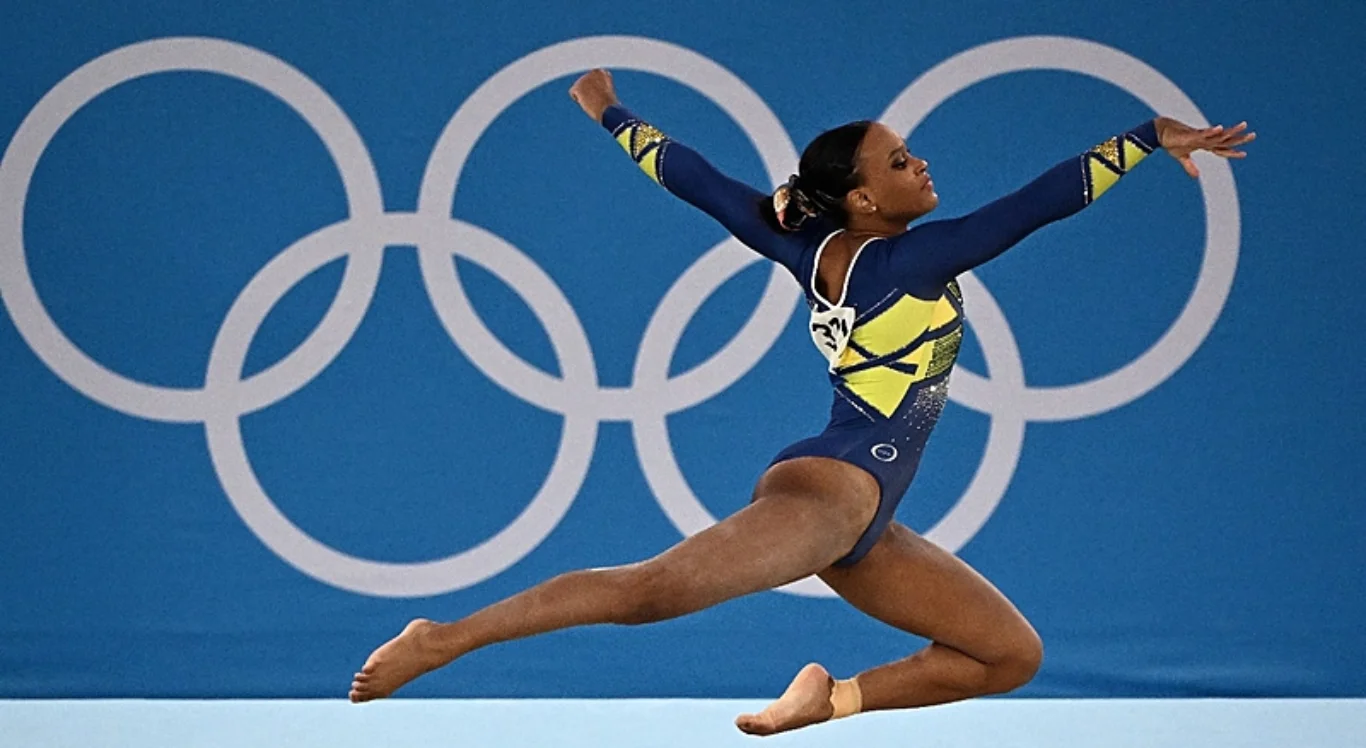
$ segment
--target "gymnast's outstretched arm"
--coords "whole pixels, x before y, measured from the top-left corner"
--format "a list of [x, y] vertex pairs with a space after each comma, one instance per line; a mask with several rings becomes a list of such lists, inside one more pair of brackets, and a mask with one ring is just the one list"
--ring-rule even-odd
[[930, 222], [914, 227], [894, 240], [906, 250], [892, 254], [902, 267], [894, 271], [906, 276], [912, 293], [923, 290], [934, 295], [944, 282], [995, 257], [1041, 227], [1074, 214], [1094, 202], [1157, 148], [1166, 147], [1192, 177], [1199, 175], [1188, 155], [1194, 150], [1208, 150], [1225, 157], [1240, 158], [1242, 154], [1233, 149], [1256, 136], [1244, 133], [1246, 123], [1225, 131], [1221, 127], [1196, 130], [1168, 118], [1156, 118], [1112, 138], [1058, 164], [1021, 189], [960, 218]]
[[621, 105], [611, 84], [610, 73], [596, 69], [584, 75], [570, 90], [570, 95], [588, 115], [608, 130], [627, 153], [648, 176], [674, 194], [716, 219], [734, 236], [749, 247], [795, 272], [804, 240], [802, 235], [780, 230], [764, 218], [760, 208], [769, 197], [759, 191], [725, 175], [692, 149], [671, 139], [656, 127], [638, 117]]
[[633, 114], [618, 102], [604, 110], [600, 122], [645, 173], [672, 193], [713, 217], [740, 241], [766, 257], [794, 270], [802, 244], [798, 235], [780, 230], [763, 219], [760, 206], [769, 196], [724, 174], [691, 148], [671, 139], [656, 127]]

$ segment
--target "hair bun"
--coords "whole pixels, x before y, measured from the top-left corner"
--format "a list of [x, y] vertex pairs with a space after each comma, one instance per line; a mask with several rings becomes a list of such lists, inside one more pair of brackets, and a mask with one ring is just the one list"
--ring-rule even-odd
[[779, 225], [786, 230], [795, 231], [808, 219], [819, 216], [825, 210], [801, 186], [799, 176], [794, 174], [773, 193], [773, 209]]

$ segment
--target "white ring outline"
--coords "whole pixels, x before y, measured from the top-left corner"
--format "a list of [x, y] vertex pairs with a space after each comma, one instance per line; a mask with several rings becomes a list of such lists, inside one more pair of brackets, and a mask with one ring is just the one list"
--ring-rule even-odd
[[[689, 87], [711, 100], [738, 124], [755, 146], [770, 179], [775, 185], [785, 180], [788, 167], [798, 159], [786, 130], [764, 101], [735, 74], [702, 55], [677, 45], [643, 37], [599, 36], [561, 42], [525, 55], [497, 72], [471, 94], [441, 132], [423, 176], [418, 212], [429, 217], [449, 216], [465, 162], [481, 136], [501, 113], [529, 92], [561, 77], [600, 66], [653, 73]], [[559, 380], [525, 362], [501, 343], [481, 321], [463, 291], [456, 272], [443, 255], [423, 251], [419, 255], [424, 279], [443, 325], [462, 352], [493, 381], [524, 400], [556, 413], [586, 407], [603, 419], [625, 419], [635, 413], [674, 412], [702, 402], [733, 384], [773, 346], [801, 297], [797, 287], [780, 266], [774, 265], [759, 305], [739, 332], [716, 353], [690, 370], [650, 385], [672, 387], [664, 392], [640, 385], [640, 353], [632, 388], [599, 388], [597, 393], [560, 385]], [[714, 254], [744, 259], [742, 267], [762, 259], [729, 237], [694, 263], [708, 269], [716, 261]], [[734, 367], [734, 373], [717, 373], [724, 366]], [[653, 340], [648, 327], [643, 340]]]
[[[40, 158], [60, 128], [80, 109], [103, 93], [123, 83], [155, 73], [185, 71], [220, 73], [266, 90], [292, 109], [317, 132], [340, 172], [351, 216], [376, 216], [384, 213], [378, 176], [361, 137], [339, 106], [314, 82], [287, 63], [246, 45], [210, 38], [170, 38], [137, 43], [109, 52], [83, 65], [54, 86], [23, 120], [0, 161], [0, 296], [23, 339], [54, 374], [87, 397], [117, 411], [151, 420], [182, 423], [202, 423], [212, 406], [207, 389], [157, 386], [129, 379], [101, 365], [72, 343], [51, 318], [37, 294], [25, 257], [23, 219], [30, 184]], [[278, 362], [241, 383], [233, 398], [244, 398], [257, 409], [288, 396], [314, 378], [337, 354], [358, 326], [378, 281], [383, 246], [354, 252], [348, 260], [338, 294], [319, 323], [300, 346]], [[322, 368], [309, 366], [307, 361], [324, 361]]]
[[[506, 570], [541, 544], [568, 511], [587, 474], [596, 443], [598, 420], [578, 413], [567, 413], [554, 461], [540, 489], [518, 516], [498, 533], [471, 548], [435, 560], [406, 563], [386, 562], [360, 558], [337, 550], [310, 536], [287, 518], [260, 485], [247, 456], [236, 408], [215, 409], [205, 424], [211, 459], [234, 509], [257, 537], [281, 558], [309, 576], [342, 589], [375, 596], [408, 597], [436, 595], [477, 584]], [[272, 308], [299, 280], [346, 253], [347, 247], [365, 243], [402, 244], [429, 247], [474, 261], [515, 289], [513, 278], [535, 264], [505, 241], [480, 228], [455, 219], [439, 221], [412, 214], [392, 213], [366, 221], [353, 218], [312, 233], [276, 257], [252, 279], [231, 308], [214, 343], [206, 378], [211, 387], [230, 386], [240, 375], [252, 340]], [[560, 364], [586, 352], [586, 337], [566, 336], [565, 328], [545, 325]], [[531, 295], [525, 299], [542, 324], [564, 311], [553, 296]]]
[[[1102, 413], [1134, 401], [1167, 380], [1190, 359], [1216, 323], [1231, 290], [1238, 260], [1240, 237], [1240, 211], [1232, 168], [1226, 160], [1200, 153], [1200, 184], [1206, 215], [1206, 238], [1202, 262], [1192, 294], [1176, 320], [1150, 348], [1133, 361], [1108, 374], [1079, 384], [1011, 390], [992, 383], [964, 367], [956, 367], [951, 399], [984, 414], [1017, 411], [1028, 421], [1074, 420]], [[1088, 40], [1056, 36], [1031, 36], [1006, 39], [973, 48], [947, 59], [923, 74], [891, 102], [881, 119], [896, 131], [909, 134], [936, 108], [953, 95], [977, 83], [1006, 73], [1033, 70], [1057, 70], [1087, 75], [1125, 90], [1156, 112], [1183, 120], [1198, 128], [1210, 125], [1198, 107], [1176, 84], [1143, 61], [1111, 47]]]
[[[760, 303], [741, 331], [709, 359], [678, 376], [666, 376], [673, 349], [690, 319], [664, 314], [685, 299], [705, 300], [725, 280], [757, 259], [730, 238], [703, 255], [671, 288], [646, 327], [631, 388], [599, 388], [586, 334], [557, 286], [527, 256], [494, 235], [454, 219], [433, 221], [435, 209], [447, 214], [467, 151], [502, 110], [491, 111], [462, 154], [446, 161], [461, 113], [522, 70], [557, 62], [579, 69], [613, 66], [612, 57], [651, 49], [651, 61], [632, 67], [683, 82], [716, 101], [708, 91], [671, 74], [658, 60], [688, 63], [731, 85], [721, 105], [755, 143], [775, 184], [783, 170], [773, 168], [771, 141], [780, 139], [795, 162], [791, 141], [761, 99], [734, 75], [692, 50], [638, 37], [595, 37], [564, 42], [535, 52], [501, 70], [464, 103], [435, 148], [422, 184], [421, 215], [383, 213], [378, 181], [367, 150], [344, 112], [308, 77], [266, 53], [232, 42], [200, 38], [162, 39], [130, 45], [94, 59], [64, 79], [26, 116], [0, 163], [0, 220], [14, 227], [8, 242], [0, 232], [0, 294], [25, 341], [54, 373], [86, 396], [121, 412], [154, 420], [205, 423], [212, 444], [241, 446], [239, 416], [272, 404], [303, 387], [338, 355], [360, 323], [376, 286], [384, 240], [417, 244], [433, 304], [456, 345], [493, 381], [524, 400], [567, 416], [560, 452], [541, 491], [511, 526], [474, 549], [432, 563], [393, 564], [356, 559], [324, 546], [292, 526], [256, 485], [244, 450], [225, 461], [253, 485], [270, 511], [249, 518], [230, 481], [219, 471], [229, 497], [250, 528], [286, 561], [332, 584], [330, 566], [351, 564], [341, 587], [377, 595], [437, 594], [481, 581], [505, 569], [454, 569], [461, 557], [481, 551], [534, 514], [536, 531], [509, 566], [539, 544], [569, 508], [591, 460], [598, 422], [630, 419], [641, 464], [663, 510], [682, 532], [712, 518], [687, 487], [672, 453], [664, 417], [712, 397], [743, 376], [774, 344], [799, 296], [776, 266]], [[203, 389], [155, 387], [120, 376], [95, 362], [71, 343], [46, 313], [27, 272], [21, 222], [29, 182], [45, 147], [74, 112], [107, 89], [144, 75], [174, 70], [217, 72], [254, 84], [283, 100], [320, 134], [343, 179], [352, 217], [305, 237], [267, 264], [240, 295], [217, 337]], [[993, 416], [985, 455], [965, 495], [926, 536], [954, 550], [973, 536], [997, 504], [1016, 468], [1026, 420], [1062, 420], [1100, 413], [1139, 398], [1184, 365], [1211, 329], [1227, 297], [1237, 260], [1238, 224], [1236, 189], [1228, 163], [1212, 159], [1201, 178], [1207, 213], [1207, 247], [1196, 289], [1175, 323], [1149, 351], [1116, 372], [1074, 386], [1028, 388], [1006, 320], [985, 288], [969, 273], [961, 279], [986, 356], [991, 381], [962, 369], [953, 399]], [[907, 132], [953, 93], [989, 77], [1019, 70], [1059, 69], [1091, 75], [1119, 86], [1155, 108], [1153, 98], [1170, 97], [1165, 110], [1202, 127], [1207, 121], [1179, 88], [1141, 61], [1095, 42], [1063, 37], [1019, 37], [967, 50], [926, 72], [893, 101], [882, 119]], [[347, 256], [343, 285], [324, 318], [301, 345], [273, 366], [246, 380], [236, 380], [251, 337], [229, 321], [251, 316], [242, 299], [288, 292], [266, 272], [285, 263], [299, 268], [296, 253], [317, 260], [319, 237], [338, 231], [365, 247], [327, 254], [323, 263]], [[480, 322], [446, 258], [465, 255], [494, 272], [529, 304], [551, 336], [564, 376], [563, 384], [512, 355]], [[266, 539], [292, 533], [294, 547], [312, 543], [315, 560], [299, 564]], [[755, 137], [727, 101], [767, 114], [768, 136]], [[529, 273], [554, 312], [548, 314], [510, 282], [519, 273]], [[436, 574], [406, 584], [405, 571], [453, 571], [466, 581], [444, 586]], [[461, 330], [471, 330], [493, 356], [477, 361], [479, 345], [461, 346]], [[463, 234], [475, 248], [491, 241], [492, 250], [458, 250], [448, 238]], [[674, 473], [682, 490], [660, 490], [660, 471]], [[454, 163], [448, 197], [441, 199], [442, 166]], [[576, 436], [572, 470], [562, 465], [572, 431]], [[522, 383], [510, 385], [493, 373], [510, 368]], [[222, 351], [223, 340], [238, 340], [242, 351]], [[1114, 64], [1121, 74], [1094, 71], [1092, 65]], [[549, 501], [552, 485], [565, 492], [565, 501]], [[1170, 350], [1183, 355], [1179, 362], [1158, 360]], [[737, 374], [718, 374], [722, 364], [738, 365]], [[799, 594], [827, 594], [823, 589], [789, 589]], [[668, 355], [655, 358], [645, 352], [668, 347]], [[557, 335], [552, 321], [571, 320]], [[433, 271], [444, 264], [452, 270], [447, 278]], [[700, 291], [698, 276], [717, 285]], [[1157, 88], [1133, 91], [1133, 80]], [[515, 98], [572, 68], [539, 81]], [[1032, 398], [1010, 408], [1012, 397]], [[1215, 220], [1231, 208], [1231, 220]]]
[[[983, 458], [961, 498], [938, 523], [923, 536], [955, 553], [983, 526], [1003, 497], [1022, 451], [1025, 422], [1017, 413], [992, 415]], [[687, 537], [714, 525], [717, 520], [695, 495], [683, 474], [671, 445], [665, 416], [652, 417], [641, 415], [631, 421], [638, 455], [650, 487], [672, 523]], [[994, 334], [982, 346], [989, 373], [1013, 387], [1023, 387], [1024, 379], [1022, 361], [1012, 333], [999, 307], [974, 276], [966, 274], [959, 279], [964, 296], [975, 300], [971, 319], [974, 329], [990, 329]], [[815, 575], [778, 588], [780, 592], [806, 597], [836, 598], [837, 594]]]

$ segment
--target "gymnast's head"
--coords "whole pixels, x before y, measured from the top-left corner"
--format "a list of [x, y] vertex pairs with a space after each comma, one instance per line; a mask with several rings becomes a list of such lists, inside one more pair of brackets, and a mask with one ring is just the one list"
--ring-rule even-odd
[[824, 215], [837, 225], [851, 230], [878, 233], [901, 230], [910, 222], [932, 211], [939, 203], [925, 161], [910, 155], [903, 139], [894, 131], [881, 123], [857, 121], [826, 131], [814, 139], [803, 152], [798, 171], [773, 197], [774, 219], [787, 229], [796, 229], [807, 219]]

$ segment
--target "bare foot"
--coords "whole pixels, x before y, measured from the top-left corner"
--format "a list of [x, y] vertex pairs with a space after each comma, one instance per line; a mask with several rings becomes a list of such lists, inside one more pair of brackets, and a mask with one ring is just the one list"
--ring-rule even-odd
[[360, 672], [355, 674], [349, 695], [351, 702], [358, 703], [388, 697], [396, 690], [412, 680], [425, 673], [447, 664], [452, 658], [432, 648], [427, 642], [426, 634], [438, 624], [425, 619], [416, 619], [408, 624], [399, 635], [382, 645], [370, 655]]
[[812, 663], [804, 667], [781, 696], [758, 714], [747, 714], [737, 717], [736, 725], [741, 731], [753, 735], [771, 735], [829, 720], [833, 716], [834, 708], [830, 701], [833, 684], [833, 680], [827, 670], [819, 664]]

